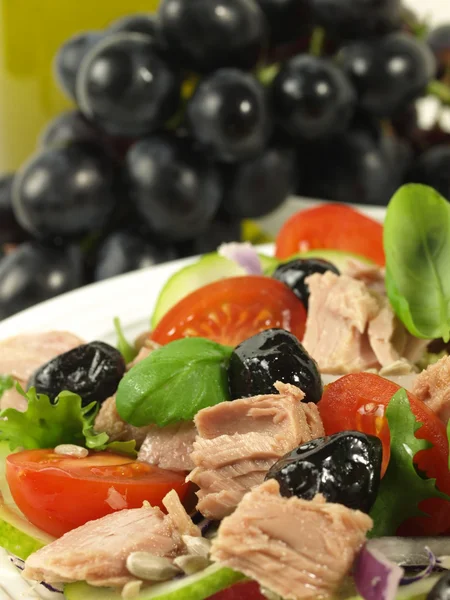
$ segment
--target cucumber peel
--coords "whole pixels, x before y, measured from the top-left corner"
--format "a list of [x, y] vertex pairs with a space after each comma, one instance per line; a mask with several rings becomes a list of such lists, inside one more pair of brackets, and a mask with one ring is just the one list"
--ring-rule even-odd
[[233, 261], [221, 256], [217, 253], [212, 253], [204, 256], [194, 263], [183, 268], [170, 277], [159, 294], [153, 314], [151, 318], [151, 327], [154, 329], [163, 316], [175, 305], [186, 296], [192, 292], [210, 283], [226, 278], [246, 275], [246, 271], [239, 265]]
[[335, 265], [341, 272], [344, 271], [349, 260], [355, 260], [368, 265], [374, 265], [375, 263], [369, 259], [361, 255], [340, 250], [324, 249], [316, 249], [293, 255], [285, 259], [281, 259], [260, 255], [262, 263], [264, 274], [270, 276], [279, 265], [289, 262], [298, 258], [302, 259], [317, 258], [326, 260]]
[[[151, 586], [141, 591], [133, 600], [204, 600], [216, 593], [246, 579], [245, 576], [219, 564], [213, 564], [206, 569], [196, 574], [164, 583]], [[84, 582], [70, 583], [63, 588], [67, 600], [122, 600], [120, 591], [109, 588], [101, 588], [90, 586]]]

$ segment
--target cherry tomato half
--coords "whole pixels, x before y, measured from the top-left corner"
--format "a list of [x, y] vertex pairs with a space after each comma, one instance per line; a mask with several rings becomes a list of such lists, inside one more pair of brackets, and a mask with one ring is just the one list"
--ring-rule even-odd
[[162, 344], [184, 337], [203, 337], [226, 345], [235, 346], [244, 340], [264, 330], [272, 328], [282, 328], [290, 331], [301, 340], [304, 334], [306, 319], [306, 312], [300, 300], [282, 283], [269, 277], [257, 276], [242, 276], [217, 281], [201, 288], [188, 295], [172, 308], [161, 320], [151, 335], [152, 340]]
[[327, 204], [298, 212], [285, 222], [277, 237], [276, 244], [276, 256], [281, 259], [287, 258], [297, 253], [317, 249], [328, 249], [344, 251], [358, 254], [372, 260], [379, 265], [385, 265], [385, 259], [383, 245], [383, 228], [381, 224], [348, 206], [340, 204]]
[[30, 522], [51, 535], [59, 537], [68, 531], [82, 525], [88, 521], [100, 518], [116, 510], [141, 507], [145, 499], [153, 506], [162, 506], [161, 500], [171, 489], [175, 489], [182, 500], [189, 489], [182, 475], [154, 467], [127, 457], [106, 452], [93, 453], [85, 458], [78, 458], [56, 454], [51, 450], [28, 450], [9, 455], [6, 460], [6, 478], [15, 502]]
[[[357, 373], [344, 376], [326, 387], [318, 406], [327, 435], [347, 430], [356, 430], [379, 436], [383, 444], [383, 462], [385, 467], [389, 459], [390, 449], [390, 439], [388, 423], [384, 416], [385, 410], [393, 396], [400, 389], [398, 385], [377, 375], [366, 373]], [[449, 451], [445, 426], [431, 409], [408, 392], [411, 409], [417, 420], [422, 423], [422, 427], [415, 434], [417, 438], [428, 440], [433, 446], [416, 454], [414, 461], [418, 468], [430, 478], [436, 478], [437, 487], [446, 494], [450, 494], [450, 472], [448, 468], [448, 459]], [[428, 516], [413, 518], [404, 523], [398, 532], [402, 535], [435, 535], [446, 531], [450, 526], [450, 513], [448, 501], [438, 499], [430, 499], [421, 503], [420, 507]]]

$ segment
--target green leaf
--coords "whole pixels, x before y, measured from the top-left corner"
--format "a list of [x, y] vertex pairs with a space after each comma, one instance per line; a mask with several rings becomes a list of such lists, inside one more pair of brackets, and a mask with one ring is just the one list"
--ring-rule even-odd
[[12, 377], [8, 375], [0, 375], [0, 400], [5, 392], [13, 387], [14, 383], [14, 381]]
[[450, 204], [435, 190], [427, 186], [415, 184], [409, 184], [400, 188], [390, 201], [384, 226], [384, 246], [386, 257], [386, 288], [391, 305], [399, 318], [414, 336], [425, 339], [442, 338], [447, 342], [450, 337], [450, 240]]
[[227, 372], [227, 365], [233, 349], [202, 338], [185, 338], [170, 343], [154, 351], [145, 359], [132, 368], [120, 382], [116, 396], [117, 411], [123, 420], [137, 427], [155, 424], [161, 427], [177, 422], [192, 420], [198, 411], [229, 399]]
[[413, 463], [413, 459], [416, 453], [431, 446], [429, 442], [415, 437], [415, 433], [422, 425], [415, 417], [411, 410], [408, 398], [405, 390], [401, 389], [394, 395], [387, 408], [386, 415], [389, 425], [391, 454], [388, 468], [384, 477], [381, 482], [377, 498], [370, 514], [374, 522], [374, 526], [370, 533], [370, 537], [375, 537], [395, 535], [398, 528], [407, 518], [426, 515], [418, 507], [419, 503], [430, 498], [440, 498], [450, 501], [450, 497], [437, 490], [435, 484], [436, 479], [423, 479], [417, 471]]
[[26, 395], [17, 383], [17, 389], [28, 401], [28, 407], [25, 413], [12, 408], [6, 409], [0, 412], [0, 440], [7, 440], [12, 451], [19, 447], [26, 449], [53, 448], [60, 444], [74, 444], [86, 447], [93, 450], [110, 450], [135, 456], [135, 441], [122, 443], [117, 442], [109, 443], [109, 436], [105, 433], [96, 433], [93, 428], [94, 421], [98, 411], [98, 405], [94, 402], [83, 408], [81, 397], [71, 392], [65, 391], [61, 392], [52, 404], [47, 395], [37, 394], [35, 388], [31, 388]]
[[117, 316], [113, 321], [117, 336], [117, 348], [122, 355], [124, 359], [127, 364], [133, 361], [137, 355], [137, 351], [126, 339], [121, 326], [120, 320]]

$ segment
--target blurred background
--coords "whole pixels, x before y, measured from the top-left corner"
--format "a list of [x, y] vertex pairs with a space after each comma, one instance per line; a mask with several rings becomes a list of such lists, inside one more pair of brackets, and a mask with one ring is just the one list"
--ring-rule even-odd
[[299, 207], [295, 198], [309, 198], [385, 207], [394, 191], [404, 182], [429, 183], [450, 200], [450, 2], [446, 0], [197, 0], [63, 0], [0, 0], [0, 319], [63, 292], [119, 274], [188, 255], [213, 251], [220, 243], [233, 240], [270, 241], [282, 221]]

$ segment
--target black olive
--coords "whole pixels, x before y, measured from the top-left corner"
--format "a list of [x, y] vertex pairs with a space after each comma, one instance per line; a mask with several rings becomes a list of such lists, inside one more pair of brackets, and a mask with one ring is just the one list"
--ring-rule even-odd
[[450, 571], [448, 571], [440, 578], [427, 595], [426, 600], [450, 600]]
[[321, 493], [328, 501], [342, 504], [353, 509], [358, 509], [368, 513], [376, 499], [380, 481], [382, 457], [382, 445], [379, 438], [354, 431], [346, 431], [313, 440], [300, 446], [282, 458], [269, 470], [266, 479], [275, 479], [279, 482], [281, 494], [286, 497], [296, 496], [308, 500], [312, 499], [317, 493]]
[[82, 405], [85, 406], [94, 401], [101, 403], [116, 392], [119, 383], [125, 372], [126, 367], [123, 357], [117, 349], [105, 343], [98, 341], [94, 341], [71, 350], [54, 358], [35, 371], [28, 382], [28, 387], [35, 387], [38, 393], [45, 394], [53, 401], [61, 391], [68, 391], [78, 394], [82, 399]]
[[308, 308], [309, 294], [309, 289], [304, 279], [315, 273], [324, 273], [330, 270], [337, 275], [341, 275], [339, 271], [333, 264], [326, 260], [322, 259], [310, 258], [312, 259], [297, 259], [284, 263], [277, 267], [272, 277], [280, 281], [290, 288], [293, 292], [302, 302], [306, 308]]
[[230, 392], [233, 399], [248, 397], [261, 394], [275, 394], [274, 383], [279, 381], [296, 385], [305, 393], [306, 401], [317, 403], [321, 398], [323, 389], [320, 375], [316, 363], [293, 334], [283, 329], [269, 329], [255, 335], [238, 345], [232, 353], [228, 369], [228, 376]]

